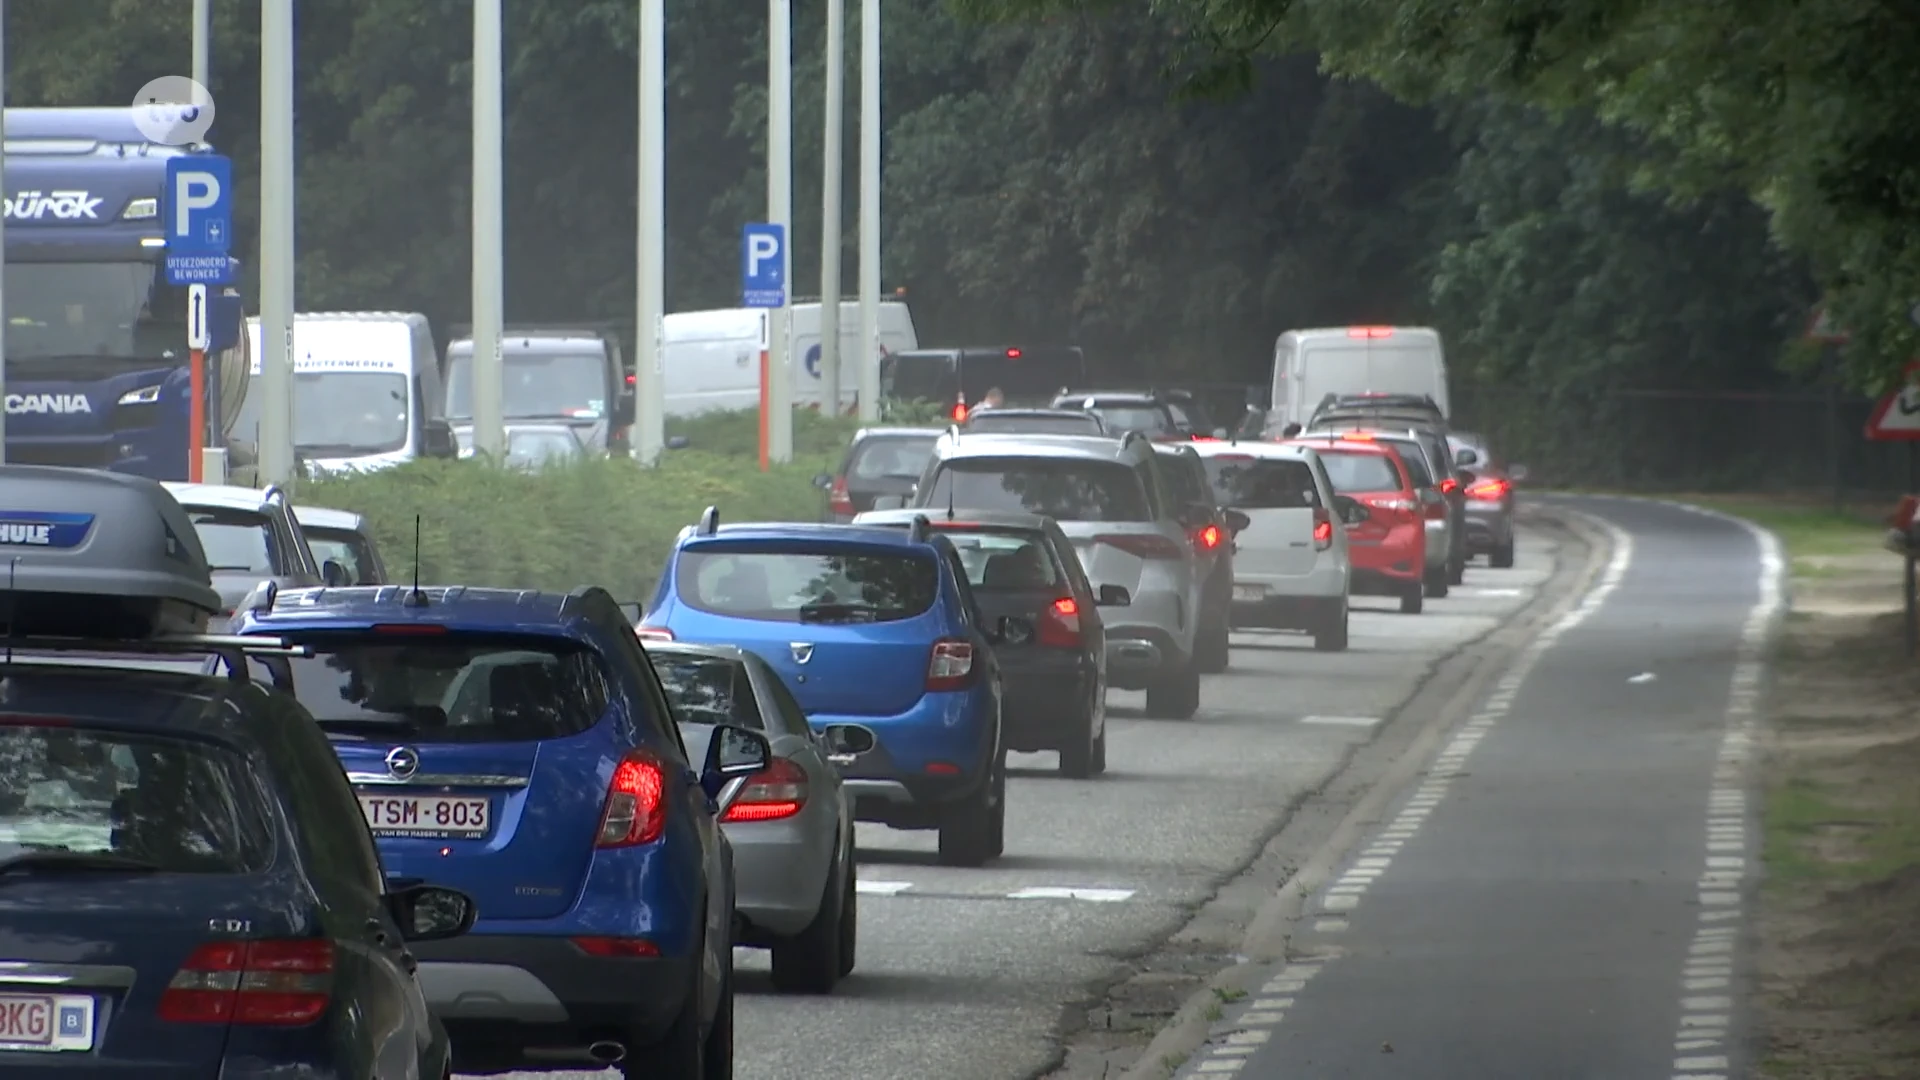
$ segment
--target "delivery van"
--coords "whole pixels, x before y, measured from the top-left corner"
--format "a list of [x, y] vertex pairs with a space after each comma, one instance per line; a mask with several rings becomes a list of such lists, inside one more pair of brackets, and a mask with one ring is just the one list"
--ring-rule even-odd
[[[757, 408], [762, 309], [737, 308], [672, 313], [665, 316], [664, 394], [666, 415], [682, 416], [717, 410]], [[825, 394], [820, 367], [820, 303], [793, 304], [791, 342], [793, 401], [797, 407], [821, 408]], [[856, 405], [860, 371], [855, 362], [861, 351], [859, 302], [842, 301], [839, 328], [841, 366], [840, 411], [851, 412]], [[918, 349], [918, 340], [906, 302], [884, 299], [878, 306], [879, 351], [873, 362], [891, 354]]]
[[1397, 393], [1431, 397], [1445, 415], [1451, 417], [1447, 375], [1440, 334], [1428, 327], [1351, 326], [1347, 327], [1288, 330], [1278, 338], [1273, 362], [1272, 401], [1266, 426], [1275, 431], [1289, 423], [1307, 424], [1320, 403], [1330, 395]]

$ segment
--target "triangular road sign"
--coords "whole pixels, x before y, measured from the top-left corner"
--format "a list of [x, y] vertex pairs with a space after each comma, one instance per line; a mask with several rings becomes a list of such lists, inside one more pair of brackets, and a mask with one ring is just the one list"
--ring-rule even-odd
[[1816, 309], [1804, 333], [1806, 339], [1813, 342], [1829, 344], [1846, 344], [1850, 338], [1849, 333], [1835, 322], [1824, 306]]
[[1908, 364], [1905, 381], [1877, 404], [1866, 425], [1865, 437], [1870, 440], [1888, 441], [1895, 440], [1920, 440], [1920, 382], [1916, 382], [1916, 377], [1920, 377], [1920, 362]]

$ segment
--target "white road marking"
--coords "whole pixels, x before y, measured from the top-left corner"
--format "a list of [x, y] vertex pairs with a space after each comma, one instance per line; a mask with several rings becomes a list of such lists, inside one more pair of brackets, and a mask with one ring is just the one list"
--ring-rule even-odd
[[914, 883], [901, 881], [888, 881], [856, 879], [856, 892], [862, 894], [893, 896], [912, 888]]
[[1651, 683], [1657, 679], [1657, 674], [1650, 672], [1643, 672], [1630, 677], [1626, 681], [1631, 684], [1640, 684]]
[[1492, 588], [1473, 586], [1460, 586], [1451, 590], [1455, 593], [1473, 597], [1515, 597], [1524, 595], [1524, 590], [1516, 588]]
[[1059, 899], [1107, 903], [1124, 901], [1134, 896], [1135, 890], [1126, 889], [1040, 886], [1025, 888], [1006, 894], [1007, 899]]
[[1305, 724], [1365, 727], [1370, 727], [1379, 724], [1381, 718], [1309, 715], [1301, 718], [1299, 722]]

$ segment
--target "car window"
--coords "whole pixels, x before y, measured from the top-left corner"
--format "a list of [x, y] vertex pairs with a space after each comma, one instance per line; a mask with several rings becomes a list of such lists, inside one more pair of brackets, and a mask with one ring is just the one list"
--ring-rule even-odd
[[1388, 443], [1399, 452], [1416, 488], [1433, 487], [1436, 483], [1424, 453], [1417, 442], [1379, 440]]
[[1319, 505], [1311, 468], [1304, 461], [1220, 455], [1206, 458], [1206, 467], [1215, 497], [1221, 506], [1242, 509], [1295, 509]]
[[977, 510], [1007, 510], [1040, 514], [1064, 521], [1152, 521], [1151, 510], [1142, 478], [1126, 465], [1116, 462], [1051, 458], [970, 457], [944, 462], [923, 502], [929, 506], [953, 505]]
[[551, 637], [460, 633], [411, 636], [404, 640], [353, 634], [290, 635], [313, 650], [313, 657], [289, 660], [296, 697], [328, 733], [386, 740], [451, 743], [523, 742], [566, 737], [589, 729], [606, 712], [611, 696], [602, 660], [594, 650]]
[[1150, 436], [1172, 434], [1176, 431], [1167, 410], [1159, 406], [1145, 405], [1099, 404], [1086, 410], [1100, 417], [1108, 431], [1116, 434], [1128, 431], [1139, 431]]
[[210, 568], [216, 570], [243, 571], [269, 576], [284, 575], [290, 562], [281, 555], [279, 539], [268, 517], [261, 512], [188, 506], [187, 511], [207, 557]]
[[872, 437], [862, 441], [854, 450], [846, 474], [862, 479], [880, 479], [884, 478], [914, 480], [919, 478], [932, 451], [936, 435]]
[[1059, 580], [1041, 534], [1025, 530], [961, 529], [941, 528], [954, 546], [969, 586], [984, 592], [1045, 588], [1056, 584]]
[[675, 575], [680, 600], [698, 610], [735, 617], [774, 622], [832, 624], [888, 622], [914, 618], [931, 609], [938, 595], [937, 568], [928, 554], [913, 552], [875, 553], [798, 544], [771, 548], [701, 545], [682, 550]]
[[349, 531], [307, 528], [303, 531], [316, 562], [323, 564], [330, 560], [340, 563], [348, 572], [350, 586], [378, 584], [369, 542], [362, 535]]
[[1182, 505], [1197, 504], [1214, 505], [1203, 464], [1197, 458], [1182, 454], [1172, 455], [1158, 455], [1167, 467], [1164, 472], [1168, 479], [1168, 486], [1176, 503]]
[[134, 859], [171, 873], [237, 874], [263, 871], [273, 861], [272, 813], [245, 759], [233, 750], [198, 740], [29, 722], [0, 721], [0, 861], [40, 853], [100, 854]]
[[723, 657], [688, 655], [656, 651], [649, 654], [652, 664], [676, 716], [680, 721], [713, 725], [732, 724], [759, 730], [765, 727], [744, 665], [739, 661]]
[[1321, 460], [1336, 493], [1403, 491], [1401, 479], [1385, 455], [1330, 450], [1321, 452]]

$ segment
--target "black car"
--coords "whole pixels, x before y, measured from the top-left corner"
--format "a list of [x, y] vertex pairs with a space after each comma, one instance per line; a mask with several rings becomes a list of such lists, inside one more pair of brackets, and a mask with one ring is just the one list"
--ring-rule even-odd
[[[6, 943], [0, 981], [0, 1068], [38, 1075], [302, 1077], [449, 1076], [451, 1047], [421, 993], [409, 944], [461, 935], [474, 923], [475, 904], [461, 892], [387, 878], [357, 800], [314, 719], [287, 693], [251, 681], [247, 659], [299, 655], [275, 638], [238, 639], [197, 634], [223, 607], [188, 513], [153, 481], [89, 470], [0, 466], [0, 503], [9, 521], [32, 523], [42, 542], [17, 554], [3, 627], [14, 652], [6, 674], [9, 707], [0, 719], [0, 936]], [[224, 659], [224, 675], [197, 670], [209, 654]]]
[[1008, 749], [1023, 752], [1058, 750], [1060, 774], [1081, 780], [1106, 770], [1105, 692], [1106, 688], [1105, 633], [1098, 607], [1126, 606], [1131, 600], [1124, 588], [1111, 585], [1095, 589], [1089, 582], [1069, 540], [1053, 519], [1039, 515], [1004, 511], [963, 511], [951, 517], [922, 510], [882, 510], [859, 516], [856, 524], [909, 528], [916, 517], [926, 517], [930, 527], [947, 536], [959, 554], [983, 625], [997, 625], [1007, 615], [1032, 621], [1033, 635], [993, 645], [1003, 684], [1003, 735]]
[[1183, 421], [1168, 401], [1154, 392], [1122, 390], [1061, 391], [1052, 401], [1051, 408], [1057, 410], [1079, 410], [1097, 415], [1112, 435], [1136, 430], [1153, 441], [1178, 441], [1190, 438]]
[[1109, 431], [1098, 414], [1081, 410], [995, 407], [975, 409], [960, 426], [961, 431], [972, 433], [1012, 434], [1108, 435]]
[[860, 429], [852, 438], [837, 474], [822, 473], [814, 478], [814, 484], [829, 493], [824, 521], [845, 524], [855, 515], [874, 508], [876, 499], [887, 496], [904, 498], [912, 492], [937, 440], [945, 429], [916, 427], [877, 427]]

